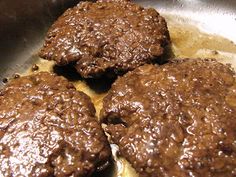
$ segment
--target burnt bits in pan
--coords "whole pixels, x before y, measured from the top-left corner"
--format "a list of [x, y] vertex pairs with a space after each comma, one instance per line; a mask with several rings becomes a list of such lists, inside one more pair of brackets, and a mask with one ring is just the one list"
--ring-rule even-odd
[[117, 1], [113, 1], [81, 2], [76, 6], [66, 11], [52, 26], [49, 30], [46, 37], [45, 43], [39, 54], [43, 58], [49, 60], [54, 60], [59, 65], [65, 65], [72, 63], [82, 77], [87, 78], [98, 77], [105, 74], [110, 76], [124, 73], [146, 63], [150, 63], [154, 61], [159, 61], [158, 57], [163, 54], [165, 46], [167, 46], [170, 40], [167, 25], [165, 20], [155, 9], [151, 8], [146, 9], [138, 5], [131, 2], [122, 0]]
[[147, 177], [166, 176], [207, 176], [211, 177], [222, 176], [228, 177], [236, 175], [236, 107], [236, 86], [235, 73], [229, 66], [219, 63], [215, 60], [185, 59], [160, 66], [148, 65], [142, 66], [130, 72], [117, 80], [113, 85], [107, 96], [104, 99], [101, 114], [101, 118], [102, 122], [107, 124], [106, 130], [111, 136], [112, 142], [118, 145], [120, 150], [121, 155], [127, 159], [141, 176]]
[[46, 72], [40, 72], [40, 73], [18, 78], [9, 82], [6, 87], [0, 90], [0, 167], [0, 176], [89, 176], [94, 172], [103, 168], [107, 165], [111, 154], [109, 145], [102, 129], [95, 117], [95, 109], [88, 96], [81, 92], [76, 91], [73, 85], [63, 78]]

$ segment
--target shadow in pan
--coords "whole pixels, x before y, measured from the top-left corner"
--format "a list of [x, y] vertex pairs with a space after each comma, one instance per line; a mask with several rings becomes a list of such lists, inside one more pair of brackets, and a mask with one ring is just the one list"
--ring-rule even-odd
[[62, 66], [54, 65], [53, 68], [53, 72], [60, 76], [63, 76], [68, 79], [68, 80], [72, 82], [82, 80], [82, 77], [80, 75], [73, 66], [74, 65], [68, 65]]
[[54, 65], [53, 70], [53, 72], [60, 76], [62, 76], [66, 78], [70, 81], [73, 82], [80, 81], [84, 81], [90, 88], [91, 89], [97, 93], [103, 93], [107, 92], [110, 88], [112, 84], [115, 80], [116, 79], [115, 77], [111, 78], [105, 76], [103, 77], [97, 78], [91, 79], [93, 78], [87, 79], [83, 79], [81, 76], [73, 66], [73, 64], [70, 65], [62, 66], [60, 66]]
[[100, 172], [97, 172], [92, 175], [92, 177], [111, 177], [115, 176], [114, 172], [115, 174], [115, 164], [113, 163], [111, 163], [109, 167], [108, 167], [104, 170]]

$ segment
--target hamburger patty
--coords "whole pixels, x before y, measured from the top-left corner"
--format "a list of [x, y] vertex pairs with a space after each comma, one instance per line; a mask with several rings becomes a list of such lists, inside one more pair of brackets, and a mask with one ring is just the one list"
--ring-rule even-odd
[[165, 19], [154, 9], [150, 8], [146, 9], [136, 4], [123, 0], [108, 0], [110, 1], [86, 2], [81, 2], [76, 6], [66, 11], [52, 26], [47, 33], [45, 43], [39, 54], [43, 58], [49, 60], [55, 60], [58, 65], [65, 65], [71, 63], [75, 66], [78, 72], [85, 78], [96, 77], [106, 74], [121, 74], [127, 71], [132, 70], [139, 66], [157, 59], [157, 57], [163, 54], [164, 48], [169, 42], [169, 34]]
[[0, 176], [80, 176], [90, 176], [93, 172], [107, 164], [111, 153], [110, 148], [103, 131], [100, 125], [95, 118], [95, 109], [88, 96], [81, 92], [76, 91], [73, 85], [63, 78], [46, 72], [41, 73], [19, 78], [11, 81], [7, 86], [0, 91]]
[[140, 175], [145, 177], [168, 176], [176, 176], [181, 177], [188, 176], [203, 177], [236, 176], [236, 90], [235, 73], [229, 66], [219, 63], [215, 60], [187, 59], [182, 59], [160, 66], [148, 65], [142, 66], [118, 79], [113, 85], [107, 96], [103, 99], [103, 108], [101, 112], [101, 118], [102, 122], [107, 124], [106, 130], [111, 136], [111, 141], [119, 146], [120, 154], [128, 160]]

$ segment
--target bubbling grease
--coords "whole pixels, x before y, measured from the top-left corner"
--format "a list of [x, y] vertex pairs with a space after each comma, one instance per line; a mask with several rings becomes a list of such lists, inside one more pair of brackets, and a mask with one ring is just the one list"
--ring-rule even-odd
[[[215, 58], [219, 61], [223, 63], [231, 64], [236, 71], [236, 45], [231, 41], [220, 36], [208, 34], [201, 32], [197, 27], [187, 24], [185, 20], [175, 16], [164, 14], [163, 16], [166, 18], [168, 25], [172, 42], [170, 49], [172, 54], [176, 57], [181, 58], [189, 57], [192, 58]], [[121, 157], [117, 156], [118, 148], [112, 145], [113, 154], [115, 163], [114, 162], [115, 169], [112, 173], [105, 176], [118, 177], [136, 177], [138, 176], [135, 171], [127, 161]], [[108, 89], [99, 92], [91, 88], [91, 86], [85, 80], [81, 79], [77, 79], [72, 81], [77, 89], [84, 92], [91, 97], [97, 111], [97, 118], [99, 115], [99, 113], [102, 107], [102, 100], [105, 96]], [[54, 62], [41, 59], [37, 59], [39, 60], [35, 63], [38, 67], [38, 70], [33, 70], [30, 68], [22, 75], [27, 75], [33, 72], [46, 71], [53, 72]], [[95, 84], [100, 84], [99, 82]]]

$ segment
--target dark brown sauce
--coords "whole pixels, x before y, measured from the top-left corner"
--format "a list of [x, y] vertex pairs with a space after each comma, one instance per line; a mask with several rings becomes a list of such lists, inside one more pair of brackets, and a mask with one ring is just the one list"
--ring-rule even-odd
[[[203, 58], [214, 58], [218, 59], [221, 63], [230, 63], [236, 69], [236, 45], [231, 41], [220, 36], [212, 35], [201, 32], [198, 28], [183, 22], [184, 20], [180, 18], [173, 16], [168, 15], [164, 15], [167, 20], [171, 38], [172, 40], [171, 53], [173, 53], [175, 57], [190, 57], [194, 58], [198, 57]], [[106, 82], [105, 79], [97, 81], [91, 80], [84, 80], [79, 76], [75, 73], [71, 75], [66, 71], [62, 73], [60, 69], [55, 71], [60, 74], [58, 75], [63, 75], [73, 82], [77, 89], [84, 92], [90, 96], [92, 100], [95, 105], [97, 112], [98, 117], [100, 110], [102, 106], [102, 100], [106, 94], [107, 91], [112, 82], [113, 81]], [[114, 157], [116, 161], [113, 172], [105, 176], [133, 177], [138, 176], [127, 161], [122, 158]], [[50, 61], [40, 59], [34, 64], [38, 66], [38, 70], [33, 72], [46, 71], [55, 72], [54, 63]], [[32, 68], [29, 68], [25, 75], [32, 73]], [[117, 148], [113, 148], [114, 154], [115, 154]]]
[[8, 83], [8, 78], [3, 78], [2, 81], [4, 84]]
[[39, 70], [39, 69], [38, 65], [34, 64], [31, 69], [33, 70], [31, 71], [35, 71]]

